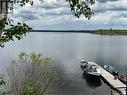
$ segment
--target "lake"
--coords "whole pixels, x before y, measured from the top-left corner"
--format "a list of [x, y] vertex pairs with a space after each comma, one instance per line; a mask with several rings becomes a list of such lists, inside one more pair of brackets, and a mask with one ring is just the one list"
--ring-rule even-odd
[[0, 72], [4, 72], [9, 65], [12, 59], [15, 59], [22, 52], [29, 52], [27, 53], [36, 52], [41, 53], [43, 57], [44, 56], [51, 57], [57, 70], [60, 72], [60, 80], [58, 83], [57, 91], [50, 95], [110, 95], [111, 91], [110, 87], [105, 83], [101, 80], [93, 80], [89, 79], [85, 76], [83, 76], [83, 72], [80, 67], [80, 61], [81, 59], [85, 59], [89, 61], [93, 61], [102, 66], [105, 64], [110, 64], [115, 67], [118, 71], [124, 74], [126, 73], [127, 67], [127, 40], [127, 36], [104, 36], [86, 33], [52, 33], [48, 32], [48, 33], [45, 32], [39, 33], [32, 32], [27, 35], [27, 37], [22, 40], [18, 41], [12, 42], [7, 43], [5, 47], [0, 49], [1, 54], [0, 55]]

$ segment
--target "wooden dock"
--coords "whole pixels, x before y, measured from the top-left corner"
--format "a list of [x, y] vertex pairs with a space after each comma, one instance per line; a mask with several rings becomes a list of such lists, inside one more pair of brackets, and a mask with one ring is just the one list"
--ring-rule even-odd
[[115, 89], [121, 93], [120, 95], [126, 95], [126, 85], [123, 83], [118, 79], [114, 79], [114, 76], [107, 71], [103, 68], [101, 66], [101, 70], [102, 74], [101, 76], [105, 79], [105, 81], [109, 83], [109, 85], [113, 87]]

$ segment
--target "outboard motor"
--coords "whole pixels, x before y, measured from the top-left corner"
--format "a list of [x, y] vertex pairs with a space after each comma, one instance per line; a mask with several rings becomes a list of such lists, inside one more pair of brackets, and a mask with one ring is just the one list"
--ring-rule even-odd
[[81, 60], [81, 68], [84, 69], [85, 69], [87, 64], [88, 64], [88, 61], [85, 60]]
[[118, 76], [119, 75], [117, 71], [113, 71], [113, 74], [114, 76]]
[[85, 63], [84, 64], [89, 62], [85, 61], [87, 60], [81, 60], [81, 63]]

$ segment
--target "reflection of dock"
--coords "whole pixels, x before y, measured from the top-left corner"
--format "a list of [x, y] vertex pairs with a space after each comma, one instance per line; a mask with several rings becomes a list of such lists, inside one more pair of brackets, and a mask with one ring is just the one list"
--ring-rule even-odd
[[114, 76], [107, 71], [101, 67], [101, 69], [102, 75], [101, 75], [105, 80], [105, 81], [109, 83], [109, 85], [110, 85], [119, 92], [123, 95], [126, 95], [126, 85], [119, 80], [118, 79], [114, 79]]

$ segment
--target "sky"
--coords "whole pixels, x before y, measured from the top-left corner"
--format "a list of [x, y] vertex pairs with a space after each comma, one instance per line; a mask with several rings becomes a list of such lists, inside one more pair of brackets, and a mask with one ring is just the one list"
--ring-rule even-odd
[[83, 16], [82, 16], [79, 18], [75, 17], [72, 13], [69, 6], [68, 2], [65, 1], [67, 0], [43, 0], [37, 1], [39, 0], [33, 0], [35, 1], [33, 6], [30, 6], [29, 4], [23, 7], [17, 7], [16, 5], [14, 6], [13, 19], [16, 21], [24, 21], [28, 24], [34, 29], [43, 30], [85, 30], [104, 29], [127, 29], [127, 0], [96, 0], [95, 4], [91, 6], [92, 9], [94, 13], [94, 14], [89, 21]]

